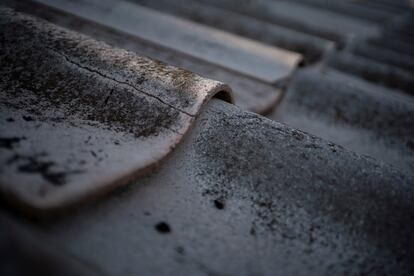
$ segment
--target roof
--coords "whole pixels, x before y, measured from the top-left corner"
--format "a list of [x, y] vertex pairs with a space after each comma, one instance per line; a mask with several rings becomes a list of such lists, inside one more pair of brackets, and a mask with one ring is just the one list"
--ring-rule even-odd
[[[158, 1], [27, 1], [2, 0], [25, 16], [5, 8], [1, 12], [2, 104], [0, 192], [7, 203], [2, 204], [2, 222], [8, 231], [0, 244], [0, 250], [6, 253], [9, 239], [23, 249], [24, 260], [6, 267], [11, 270], [48, 259], [58, 268], [78, 273], [110, 275], [131, 274], [259, 275], [360, 274], [365, 273], [409, 275], [413, 272], [414, 241], [413, 236], [414, 193], [413, 154], [414, 149], [412, 19], [410, 4], [400, 1], [327, 1], [323, 0], [267, 1], [206, 1], [202, 0]], [[45, 252], [36, 259], [31, 248]]]

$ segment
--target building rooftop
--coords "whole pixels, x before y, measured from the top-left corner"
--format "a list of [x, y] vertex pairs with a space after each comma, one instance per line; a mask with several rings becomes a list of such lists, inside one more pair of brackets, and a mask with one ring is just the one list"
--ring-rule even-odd
[[411, 2], [386, 0], [339, 1], [317, 0], [231, 1], [181, 0], [176, 1], [54, 0], [0, 0], [0, 72], [0, 192], [1, 198], [0, 275], [188, 275], [295, 275], [376, 274], [411, 275], [414, 271], [414, 99], [413, 11]]

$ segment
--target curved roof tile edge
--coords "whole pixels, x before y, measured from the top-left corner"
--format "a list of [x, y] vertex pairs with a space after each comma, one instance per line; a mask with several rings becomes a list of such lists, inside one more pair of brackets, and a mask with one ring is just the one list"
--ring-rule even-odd
[[196, 116], [211, 97], [215, 96], [229, 102], [233, 101], [230, 87], [219, 82], [203, 78], [190, 72], [98, 42], [88, 37], [16, 12], [8, 8], [0, 8], [1, 43], [0, 56], [2, 60], [1, 73], [4, 77], [0, 84], [1, 100], [0, 120], [8, 122], [0, 124], [2, 146], [0, 164], [4, 169], [0, 171], [0, 192], [15, 205], [34, 215], [47, 215], [92, 197], [97, 196], [125, 183], [148, 170], [157, 166], [173, 149], [191, 127]]

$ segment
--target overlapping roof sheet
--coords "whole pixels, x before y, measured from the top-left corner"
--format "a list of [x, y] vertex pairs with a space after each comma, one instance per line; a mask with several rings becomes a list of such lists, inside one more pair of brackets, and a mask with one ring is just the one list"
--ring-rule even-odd
[[[31, 244], [24, 231], [44, 242], [53, 241], [52, 252], [65, 252], [52, 261], [61, 269], [71, 264], [80, 272], [108, 275], [130, 274], [253, 275], [387, 274], [408, 275], [413, 274], [414, 155], [413, 46], [413, 12], [411, 2], [386, 0], [336, 1], [323, 0], [225, 1], [184, 0], [174, 1], [94, 1], [24, 1], [2, 0], [3, 4], [33, 16], [21, 15], [6, 9], [0, 21], [3, 30], [0, 37], [2, 56], [1, 118], [2, 151], [1, 190], [10, 204], [4, 204], [5, 229], [28, 228], [12, 236], [15, 244]], [[27, 216], [51, 214], [52, 207], [70, 205], [73, 210], [39, 222], [25, 220]], [[109, 193], [97, 201], [87, 200], [105, 190]], [[21, 217], [13, 206], [26, 206]], [[157, 169], [143, 174], [144, 169], [156, 165]], [[230, 86], [233, 90], [234, 105], [230, 104]], [[75, 169], [82, 162], [84, 171]], [[123, 189], [112, 189], [127, 182]], [[27, 257], [26, 263], [38, 263]], [[87, 204], [78, 204], [80, 198]]]

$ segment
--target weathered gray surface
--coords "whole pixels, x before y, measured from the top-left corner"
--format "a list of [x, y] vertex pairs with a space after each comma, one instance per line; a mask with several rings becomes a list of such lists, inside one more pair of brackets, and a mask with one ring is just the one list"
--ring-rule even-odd
[[116, 49], [92, 39], [13, 12], [9, 9], [0, 9], [1, 44], [0, 53], [1, 66], [0, 97], [0, 139], [0, 190], [7, 200], [29, 206], [28, 211], [39, 210], [51, 211], [108, 190], [153, 167], [179, 142], [206, 101], [216, 93], [225, 99], [231, 100], [229, 87], [218, 82], [202, 78], [192, 73], [120, 49]]
[[414, 49], [411, 44], [405, 42], [400, 39], [396, 38], [380, 37], [382, 38], [370, 39], [369, 38], [368, 43], [377, 47], [388, 49], [409, 55], [414, 56]]
[[269, 83], [275, 82], [290, 75], [292, 71], [301, 58], [299, 54], [278, 48], [273, 47], [248, 39], [172, 16], [125, 1], [108, 1], [82, 0], [75, 3], [64, 1], [37, 0], [37, 1], [113, 28], [139, 37], [161, 45], [219, 65], [225, 68], [236, 71]]
[[[144, 178], [131, 178], [130, 185], [62, 217], [43, 221], [31, 221], [32, 225], [51, 239], [50, 243], [58, 250], [63, 250], [109, 275], [365, 275], [414, 275], [414, 207], [414, 182], [412, 174], [412, 97], [399, 91], [382, 87], [380, 81], [409, 86], [411, 73], [405, 70], [403, 75], [388, 73], [395, 68], [390, 61], [406, 66], [406, 61], [392, 57], [371, 63], [377, 57], [361, 58], [351, 52], [352, 47], [345, 47], [339, 55], [348, 74], [340, 73], [327, 65], [322, 72], [312, 73], [301, 72], [288, 86], [288, 91], [276, 112], [283, 111], [294, 127], [295, 115], [307, 118], [302, 125], [315, 134], [346, 145], [350, 149], [392, 163], [392, 167], [368, 157], [355, 154], [344, 148], [216, 100], [196, 120], [196, 126], [155, 172]], [[250, 77], [137, 38], [72, 16], [35, 10], [26, 5], [27, 11], [119, 46], [192, 70], [230, 79], [245, 91], [255, 88], [265, 94], [276, 87]], [[273, 1], [257, 13], [251, 9], [257, 1], [250, 1], [250, 6], [237, 7], [243, 18], [253, 18], [256, 26], [271, 25], [328, 38], [341, 43], [361, 34], [364, 18], [355, 21], [352, 17], [339, 16], [338, 24], [332, 24], [338, 12], [324, 13], [324, 7], [292, 8], [302, 4], [277, 4]], [[73, 144], [80, 145], [86, 141], [85, 152], [75, 152], [76, 156], [93, 155], [88, 149], [95, 146], [103, 152], [93, 151], [97, 158], [90, 161], [99, 163], [103, 153], [119, 154], [120, 166], [135, 161], [129, 157], [141, 154], [135, 138], [119, 140], [131, 147], [124, 151], [114, 146], [117, 141], [105, 140], [125, 134], [117, 128], [113, 133], [87, 124], [75, 133], [64, 121], [73, 122], [73, 117], [64, 118], [55, 125], [41, 124], [37, 117], [12, 111], [13, 117], [0, 122], [17, 123], [31, 134], [33, 118], [45, 134], [35, 141], [44, 142], [49, 127], [61, 131], [63, 139], [54, 139], [64, 157]], [[412, 23], [392, 24], [383, 37], [367, 43], [386, 48], [410, 54]], [[4, 147], [15, 146], [14, 150], [37, 149], [37, 143], [22, 144], [25, 140], [2, 140]], [[391, 4], [386, 13], [396, 18], [407, 9]], [[71, 166], [58, 171], [47, 171], [43, 177], [54, 179], [63, 171], [73, 174]], [[54, 168], [43, 155], [27, 160], [40, 160], [41, 168]], [[86, 106], [98, 111], [105, 110], [101, 105], [102, 101]], [[239, 1], [215, 1], [220, 4], [241, 6]], [[372, 5], [388, 7], [387, 3], [402, 2], [397, 0], [381, 0], [382, 4]], [[226, 23], [228, 29], [241, 26], [239, 21]], [[98, 131], [98, 136], [86, 137], [86, 131]], [[265, 36], [251, 31], [249, 35], [254, 39]], [[256, 96], [249, 95], [244, 101], [254, 101]], [[359, 7], [369, 0], [351, 3]], [[68, 133], [74, 143], [65, 143]], [[265, 10], [278, 5], [280, 11]], [[74, 102], [75, 111], [84, 110]], [[31, 168], [23, 164], [21, 168], [27, 172]], [[338, 0], [333, 0], [329, 3], [350, 3]], [[125, 81], [134, 81], [127, 73]], [[113, 74], [121, 70], [115, 65]], [[323, 0], [296, 0], [303, 2]], [[235, 10], [224, 13], [233, 15]]]
[[406, 92], [412, 95], [414, 94], [414, 77], [412, 73], [408, 71], [395, 67], [370, 59], [365, 58], [360, 56], [356, 56], [350, 53], [342, 52], [331, 56], [327, 62], [328, 66], [347, 73], [352, 74], [372, 82], [383, 85], [387, 87], [398, 89]]
[[345, 16], [316, 8], [298, 4], [287, 1], [271, 1], [263, 0], [251, 1], [229, 0], [225, 1], [215, 0], [196, 0], [199, 1], [209, 3], [253, 17], [302, 32], [334, 41], [343, 46], [357, 35], [364, 37], [376, 36], [380, 33], [377, 25], [364, 21], [353, 18], [351, 19]]
[[68, 251], [99, 267], [110, 275], [206, 275], [307, 275], [378, 274], [407, 275], [413, 272], [414, 240], [412, 236], [414, 207], [414, 182], [391, 167], [378, 163], [371, 158], [359, 156], [340, 147], [251, 113], [244, 112], [220, 101], [212, 100], [197, 121], [196, 126], [170, 156], [160, 169], [151, 176], [132, 182], [130, 186], [88, 207], [83, 208], [60, 220], [42, 224], [41, 228]]
[[383, 23], [391, 20], [393, 14], [384, 9], [374, 9], [360, 5], [359, 4], [354, 1], [332, 0], [293, 0], [291, 1], [311, 6], [335, 12], [342, 15], [346, 15], [350, 17], [355, 17], [361, 20], [366, 20], [379, 23]]
[[141, 39], [135, 36], [126, 34], [61, 11], [41, 4], [25, 0], [16, 1], [4, 0], [0, 0], [0, 3], [4, 3], [23, 12], [29, 13], [36, 16], [47, 20], [55, 24], [83, 33], [114, 46], [132, 51], [140, 55], [144, 55], [159, 60], [168, 64], [189, 70], [202, 76], [220, 81], [229, 85], [233, 91], [234, 103], [242, 108], [256, 113], [263, 114], [270, 111], [280, 99], [282, 94], [279, 85], [269, 84], [256, 79], [195, 58], [190, 56], [152, 43]]
[[389, 49], [385, 49], [378, 47], [365, 43], [361, 43], [357, 45], [353, 51], [356, 54], [370, 59], [375, 60], [409, 71], [414, 72], [414, 57], [403, 53], [399, 51], [394, 51]]
[[267, 44], [276, 46], [300, 53], [304, 55], [305, 62], [313, 62], [323, 57], [323, 55], [335, 48], [333, 42], [270, 23], [257, 18], [254, 18], [228, 10], [212, 6], [207, 3], [196, 2], [192, 0], [179, 0], [175, 1], [157, 0], [134, 0], [134, 2], [169, 13], [179, 16], [207, 25], [253, 39]]
[[270, 117], [275, 120], [286, 123], [293, 127], [319, 136], [362, 154], [368, 155], [398, 167], [409, 173], [414, 173], [414, 100], [407, 95], [378, 86], [365, 84], [354, 77], [345, 75], [333, 70], [320, 71], [316, 67], [299, 71], [293, 78], [282, 102]]
[[36, 233], [30, 225], [18, 223], [1, 211], [0, 218], [0, 275], [7, 276], [25, 276], [29, 275], [36, 276], [67, 276], [106, 275], [95, 267], [83, 262], [76, 258], [67, 254], [51, 242], [43, 235]]
[[357, 4], [364, 6], [374, 9], [386, 10], [393, 13], [394, 14], [401, 14], [401, 12], [405, 12], [410, 10], [410, 8], [413, 8], [409, 0], [362, 0], [357, 2], [359, 3]]

